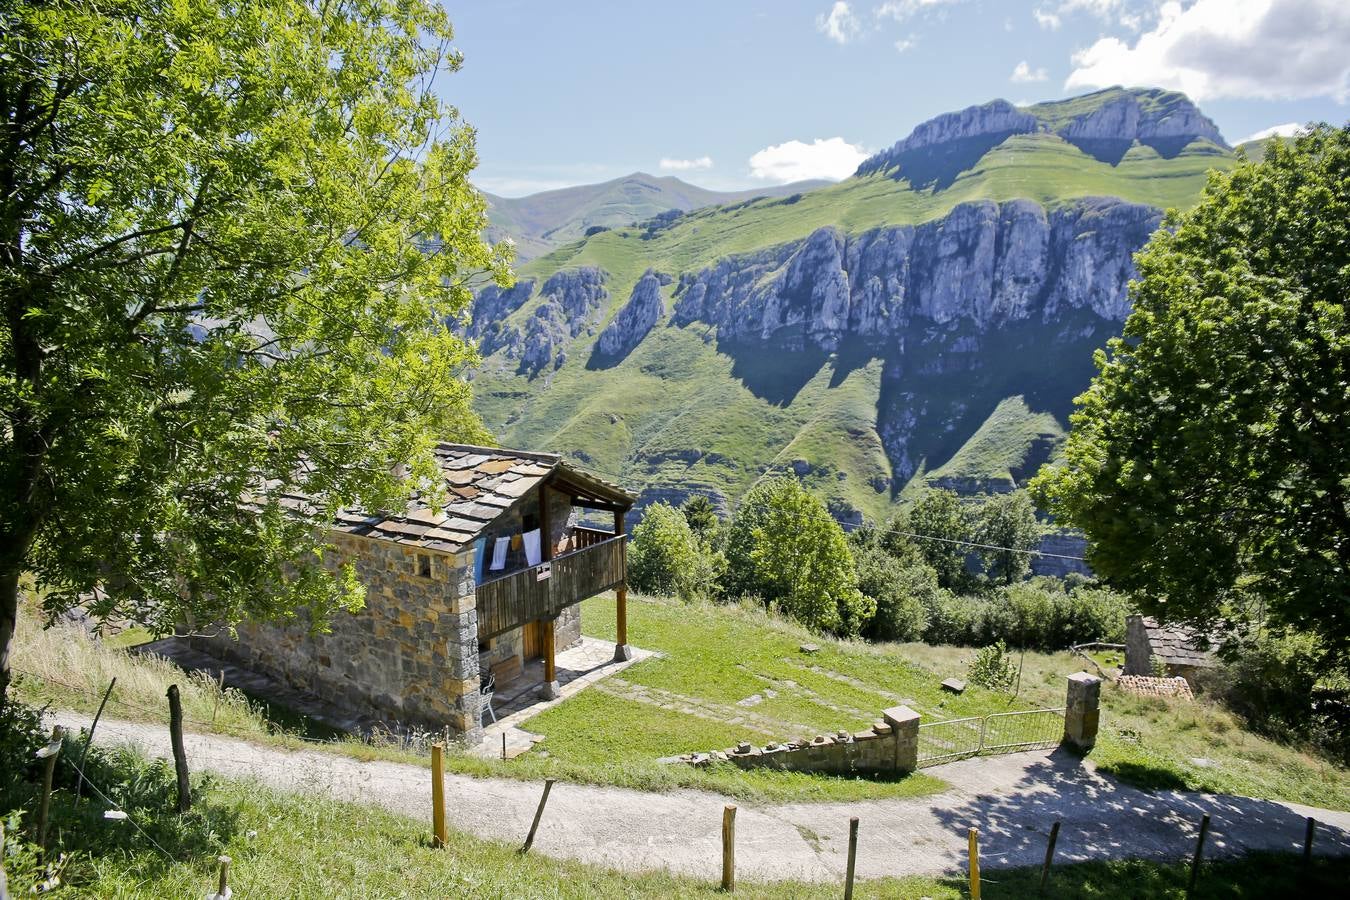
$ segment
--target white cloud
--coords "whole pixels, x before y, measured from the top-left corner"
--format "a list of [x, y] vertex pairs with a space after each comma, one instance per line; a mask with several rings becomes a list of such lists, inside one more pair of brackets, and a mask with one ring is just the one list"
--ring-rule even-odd
[[1055, 30], [1059, 28], [1061, 24], [1061, 19], [1059, 15], [1052, 11], [1038, 9], [1033, 10], [1033, 15], [1035, 19], [1040, 27], [1051, 30]]
[[874, 9], [874, 16], [878, 19], [889, 18], [901, 23], [923, 11], [965, 1], [963, 0], [888, 0]]
[[899, 39], [894, 42], [894, 47], [897, 52], [903, 53], [913, 48], [916, 44], [916, 39], [912, 36], [907, 38]]
[[1305, 126], [1299, 123], [1292, 122], [1276, 125], [1256, 132], [1240, 140], [1237, 144], [1260, 140], [1276, 136], [1287, 137], [1294, 137], [1303, 131]]
[[660, 169], [666, 171], [686, 171], [708, 169], [712, 168], [713, 162], [710, 156], [705, 156], [693, 159], [662, 158], [659, 163]]
[[1197, 0], [1184, 8], [1180, 2], [1167, 2], [1161, 7], [1156, 25], [1131, 45], [1115, 37], [1104, 37], [1072, 57], [1075, 68], [1066, 81], [1065, 88], [1098, 87], [1120, 84], [1147, 84], [1179, 89], [1197, 100], [1227, 97], [1273, 99], [1330, 96], [1343, 103], [1350, 98], [1350, 6], [1345, 0]]
[[816, 139], [810, 144], [795, 140], [764, 148], [750, 157], [749, 162], [752, 176], [758, 179], [780, 183], [819, 178], [838, 180], [849, 177], [869, 154], [862, 147], [850, 144], [840, 136], [827, 139]]
[[816, 21], [817, 29], [831, 39], [842, 45], [858, 35], [861, 30], [861, 24], [852, 11], [848, 3], [843, 0], [836, 0], [828, 14], [822, 14], [818, 16]]
[[1017, 83], [1040, 82], [1048, 79], [1048, 73], [1044, 67], [1037, 68], [1033, 70], [1027, 61], [1023, 60], [1016, 65], [1010, 77], [1011, 81]]

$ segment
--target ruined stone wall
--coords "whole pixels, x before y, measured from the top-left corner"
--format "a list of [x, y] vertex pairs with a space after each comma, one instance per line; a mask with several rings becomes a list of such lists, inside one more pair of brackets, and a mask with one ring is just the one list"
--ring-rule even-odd
[[762, 748], [743, 743], [734, 748], [705, 754], [690, 754], [679, 758], [698, 767], [716, 761], [729, 761], [742, 768], [770, 768], [792, 771], [836, 774], [867, 773], [898, 773], [914, 771], [917, 767], [919, 714], [904, 706], [885, 710], [880, 721], [869, 730], [855, 733], [842, 731], [834, 735], [820, 735], [811, 740], [794, 741], [784, 744], [772, 743]]
[[1130, 675], [1153, 676], [1152, 661], [1153, 653], [1148, 634], [1141, 615], [1129, 615], [1126, 620], [1126, 643], [1124, 672]]
[[[355, 613], [338, 612], [331, 618], [329, 634], [309, 634], [307, 616], [302, 613], [291, 626], [240, 622], [237, 639], [228, 634], [191, 639], [196, 648], [232, 660], [343, 707], [383, 720], [449, 729], [475, 743], [482, 738], [478, 725], [479, 669], [472, 549], [456, 554], [437, 554], [355, 536], [335, 534], [332, 538], [337, 550], [325, 563], [335, 566], [350, 560], [367, 592], [365, 608]], [[431, 577], [420, 576], [418, 554], [431, 557]]]

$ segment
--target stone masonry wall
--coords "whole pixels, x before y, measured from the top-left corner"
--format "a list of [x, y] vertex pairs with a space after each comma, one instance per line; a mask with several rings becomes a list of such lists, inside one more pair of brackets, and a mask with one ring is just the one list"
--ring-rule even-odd
[[761, 749], [745, 743], [729, 749], [706, 754], [689, 754], [678, 759], [696, 766], [707, 765], [715, 761], [729, 761], [742, 768], [764, 767], [792, 771], [838, 774], [911, 772], [917, 769], [919, 713], [902, 706], [884, 710], [881, 719], [870, 730], [854, 733], [842, 731], [832, 736], [820, 735], [811, 740], [794, 741], [784, 744], [772, 743]]
[[[386, 542], [334, 534], [337, 551], [326, 563], [334, 565], [351, 560], [367, 592], [365, 608], [355, 613], [335, 612], [328, 633], [310, 634], [304, 613], [290, 626], [245, 622], [237, 625], [238, 639], [225, 632], [213, 638], [193, 637], [193, 646], [271, 676], [293, 687], [385, 721], [445, 727], [475, 743], [482, 737], [478, 724], [479, 671], [472, 549], [456, 554], [433, 554]], [[420, 576], [418, 554], [432, 558], [431, 578]]]

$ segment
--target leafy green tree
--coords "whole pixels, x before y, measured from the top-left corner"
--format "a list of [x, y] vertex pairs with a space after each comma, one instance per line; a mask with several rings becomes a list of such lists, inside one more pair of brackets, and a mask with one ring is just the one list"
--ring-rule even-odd
[[706, 544], [711, 544], [719, 524], [719, 520], [713, 503], [707, 496], [695, 494], [689, 497], [682, 506], [681, 510], [695, 536]]
[[415, 488], [435, 489], [434, 440], [484, 438], [463, 373], [476, 356], [451, 330], [470, 298], [469, 279], [507, 281], [509, 252], [484, 244], [485, 201], [466, 179], [476, 160], [473, 132], [430, 89], [436, 76], [460, 67], [446, 13], [431, 0], [310, 2], [287, 0], [106, 3], [0, 3], [0, 473], [0, 698], [7, 685], [20, 573], [32, 572], [52, 615], [101, 584], [94, 615], [127, 617], [162, 632], [179, 623], [287, 616], [299, 603], [312, 607], [319, 622], [332, 609], [360, 605], [362, 592], [352, 574], [323, 568], [324, 528], [339, 507], [397, 508]]
[[1020, 490], [1004, 495], [996, 495], [985, 500], [979, 508], [975, 525], [976, 542], [986, 545], [979, 552], [988, 576], [1009, 586], [1029, 575], [1032, 557], [1030, 553], [1039, 543], [1043, 531], [1036, 518], [1034, 505], [1026, 492]]
[[1172, 214], [1136, 259], [1140, 277], [1132, 288], [1133, 310], [1120, 337], [1097, 355], [1098, 374], [1077, 403], [1063, 466], [1042, 472], [1034, 486], [1059, 521], [1082, 529], [1091, 541], [1089, 560], [1096, 573], [1136, 596], [1146, 613], [1208, 626], [1239, 613], [1242, 594], [1261, 601], [1273, 626], [1304, 629], [1322, 637], [1332, 659], [1350, 651], [1350, 358], [1347, 300], [1350, 296], [1350, 130], [1322, 126], [1287, 146], [1274, 142], [1262, 162], [1212, 176], [1199, 204], [1190, 212]]
[[936, 573], [941, 586], [950, 590], [960, 590], [970, 582], [964, 565], [971, 548], [961, 543], [971, 541], [972, 524], [970, 515], [955, 493], [945, 489], [933, 489], [926, 492], [910, 509], [905, 519], [905, 529], [921, 536], [915, 541], [919, 552]]
[[875, 601], [858, 591], [856, 570], [844, 532], [822, 503], [791, 478], [772, 478], [761, 481], [746, 494], [728, 529], [726, 551], [728, 569], [726, 582], [730, 595], [753, 595], [795, 617], [809, 627], [846, 635], [858, 635], [875, 613]]
[[686, 600], [707, 595], [714, 579], [706, 569], [708, 564], [703, 558], [712, 552], [695, 537], [683, 513], [665, 503], [656, 503], [646, 509], [639, 524], [634, 528], [628, 558], [629, 579], [636, 589], [649, 593], [678, 596]]

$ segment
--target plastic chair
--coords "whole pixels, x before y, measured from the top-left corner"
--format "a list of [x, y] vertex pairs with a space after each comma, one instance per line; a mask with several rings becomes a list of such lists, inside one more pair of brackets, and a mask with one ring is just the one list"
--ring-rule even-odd
[[489, 675], [480, 685], [479, 728], [483, 727], [484, 710], [491, 716], [493, 724], [497, 724], [497, 718], [491, 706], [495, 688], [495, 676]]

